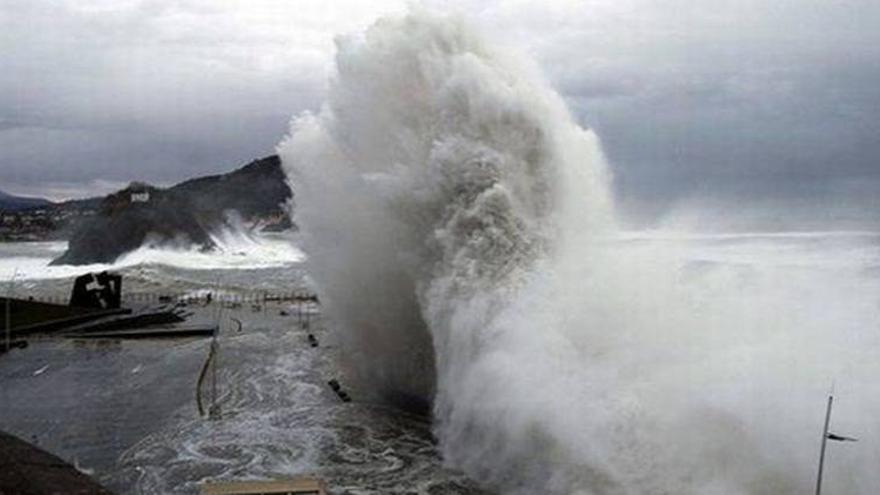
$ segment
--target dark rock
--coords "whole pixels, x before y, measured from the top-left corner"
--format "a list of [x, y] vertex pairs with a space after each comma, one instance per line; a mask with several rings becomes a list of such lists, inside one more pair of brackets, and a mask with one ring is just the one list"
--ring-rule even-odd
[[112, 263], [121, 256], [144, 245], [175, 245], [209, 250], [215, 247], [211, 234], [228, 225], [230, 213], [237, 215], [246, 223], [265, 218], [285, 218], [284, 205], [292, 195], [278, 157], [273, 155], [253, 162], [231, 173], [189, 180], [167, 189], [163, 189], [136, 182], [125, 189], [104, 198], [97, 213], [82, 222], [70, 237], [68, 250], [60, 257], [53, 261], [53, 265], [78, 265], [96, 263]]
[[340, 383], [335, 379], [331, 379], [328, 383], [329, 386], [338, 397], [344, 402], [350, 402], [351, 398], [349, 394], [344, 390], [342, 388]]

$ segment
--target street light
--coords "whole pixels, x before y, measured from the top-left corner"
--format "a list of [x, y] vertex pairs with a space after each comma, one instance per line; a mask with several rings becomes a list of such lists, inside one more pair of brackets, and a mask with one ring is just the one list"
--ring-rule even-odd
[[815, 494], [821, 495], [823, 471], [826, 447], [828, 440], [843, 442], [856, 442], [856, 438], [835, 434], [829, 431], [833, 398], [833, 393], [828, 396], [827, 406], [821, 443]]

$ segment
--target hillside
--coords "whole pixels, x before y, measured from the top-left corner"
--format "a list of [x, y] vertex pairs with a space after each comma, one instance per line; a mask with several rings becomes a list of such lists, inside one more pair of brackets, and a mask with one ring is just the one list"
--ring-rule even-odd
[[277, 156], [270, 156], [252, 162], [230, 173], [193, 179], [165, 189], [135, 182], [126, 188], [103, 199], [96, 213], [80, 225], [70, 238], [68, 250], [52, 263], [75, 265], [95, 263], [109, 263], [147, 243], [154, 245], [171, 245], [209, 249], [215, 247], [211, 234], [227, 225], [231, 216], [241, 219], [245, 224], [266, 223], [284, 226], [290, 226], [283, 204], [292, 196]]
[[17, 211], [31, 208], [42, 207], [52, 205], [51, 201], [41, 198], [24, 197], [12, 195], [4, 192], [0, 189], [0, 211]]

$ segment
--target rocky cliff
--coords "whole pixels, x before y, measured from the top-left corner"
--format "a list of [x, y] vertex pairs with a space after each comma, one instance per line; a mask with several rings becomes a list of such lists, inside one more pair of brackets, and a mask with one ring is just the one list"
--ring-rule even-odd
[[270, 156], [252, 162], [230, 173], [193, 179], [166, 189], [135, 182], [126, 188], [103, 199], [97, 213], [84, 222], [70, 237], [68, 250], [52, 263], [75, 265], [95, 263], [109, 263], [147, 243], [158, 245], [167, 244], [193, 246], [210, 250], [214, 245], [211, 234], [227, 225], [231, 216], [242, 219], [248, 225], [262, 220], [281, 225], [291, 225], [282, 205], [291, 198], [291, 193], [277, 156]]

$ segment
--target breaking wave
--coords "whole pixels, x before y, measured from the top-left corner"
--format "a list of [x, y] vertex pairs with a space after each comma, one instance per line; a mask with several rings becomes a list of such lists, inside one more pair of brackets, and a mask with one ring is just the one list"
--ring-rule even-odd
[[[361, 36], [340, 38], [328, 99], [319, 113], [299, 115], [279, 150], [295, 194], [294, 215], [302, 230], [308, 265], [330, 317], [339, 325], [351, 369], [388, 400], [432, 401], [435, 427], [446, 461], [486, 484], [513, 493], [797, 493], [811, 486], [825, 390], [835, 376], [849, 403], [839, 417], [840, 425], [870, 433], [880, 408], [874, 381], [879, 335], [872, 329], [880, 287], [867, 269], [878, 260], [869, 254], [851, 265], [830, 267], [813, 262], [840, 250], [760, 239], [741, 241], [739, 256], [700, 260], [701, 243], [687, 236], [663, 242], [617, 231], [609, 193], [609, 178], [596, 135], [574, 123], [563, 102], [526, 61], [491, 47], [460, 19], [419, 12], [378, 21]], [[840, 450], [834, 467], [839, 492], [864, 493], [879, 485], [877, 446]], [[796, 263], [760, 260], [770, 251], [803, 255]], [[852, 238], [863, 254], [877, 249]]]
[[63, 241], [47, 242], [12, 243], [1, 246], [0, 267], [0, 282], [7, 281], [15, 274], [17, 280], [67, 279], [89, 272], [113, 270], [149, 265], [160, 265], [190, 270], [223, 270], [282, 267], [303, 262], [304, 254], [290, 242], [289, 236], [280, 234], [253, 234], [231, 229], [223, 229], [212, 235], [216, 248], [209, 250], [200, 250], [189, 246], [181, 247], [147, 244], [123, 256], [112, 264], [98, 264], [71, 266], [49, 266], [50, 262], [66, 250], [67, 243]]

